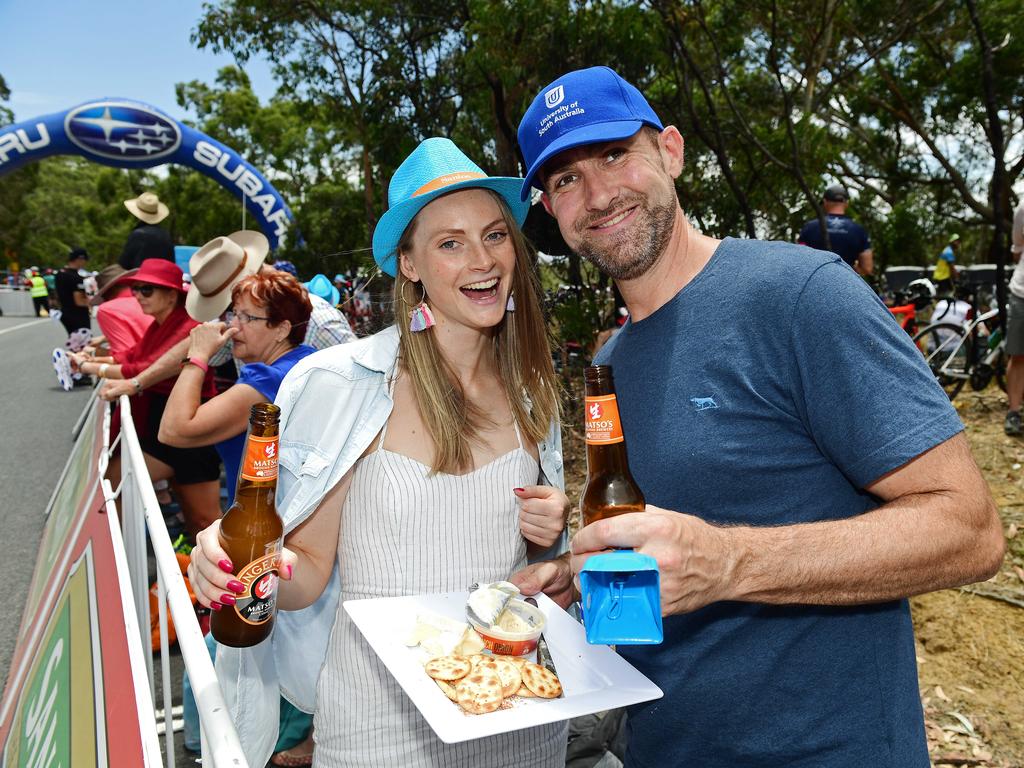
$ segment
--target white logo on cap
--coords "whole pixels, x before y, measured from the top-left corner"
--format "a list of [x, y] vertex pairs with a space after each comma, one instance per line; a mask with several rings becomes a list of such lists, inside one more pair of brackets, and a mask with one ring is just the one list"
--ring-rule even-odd
[[545, 103], [548, 108], [552, 108], [561, 103], [564, 98], [564, 91], [562, 85], [558, 85], [545, 93]]

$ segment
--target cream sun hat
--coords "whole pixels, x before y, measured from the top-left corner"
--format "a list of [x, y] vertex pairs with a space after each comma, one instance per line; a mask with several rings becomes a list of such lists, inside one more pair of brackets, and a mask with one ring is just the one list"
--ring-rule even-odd
[[137, 218], [148, 224], [157, 224], [169, 215], [169, 209], [167, 205], [161, 202], [156, 194], [151, 192], [144, 192], [136, 198], [124, 201], [125, 207]]
[[186, 299], [186, 309], [192, 318], [200, 322], [205, 322], [218, 318], [231, 304], [231, 293], [234, 286], [244, 278], [257, 272], [263, 263], [269, 250], [269, 243], [263, 233], [244, 229], [224, 237], [218, 237], [205, 244], [190, 257], [189, 264], [191, 283]]

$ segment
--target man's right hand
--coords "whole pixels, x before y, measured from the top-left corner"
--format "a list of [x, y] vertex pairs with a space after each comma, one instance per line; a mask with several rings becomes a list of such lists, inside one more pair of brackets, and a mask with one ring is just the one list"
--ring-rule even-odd
[[[219, 538], [220, 521], [218, 520], [198, 534], [196, 546], [192, 549], [188, 575], [193, 592], [203, 606], [219, 611], [224, 605], [233, 605], [237, 596], [245, 592], [246, 588], [235, 576], [236, 567], [245, 567], [245, 563], [233, 564], [220, 545]], [[293, 567], [298, 558], [290, 549], [282, 548], [279, 577], [287, 582], [291, 580]]]

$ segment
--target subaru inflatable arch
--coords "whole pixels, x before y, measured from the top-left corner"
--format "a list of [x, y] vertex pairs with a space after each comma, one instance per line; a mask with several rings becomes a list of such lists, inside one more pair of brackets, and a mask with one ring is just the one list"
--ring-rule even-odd
[[121, 168], [147, 168], [169, 163], [188, 166], [210, 177], [243, 200], [274, 248], [283, 245], [294, 220], [292, 213], [280, 195], [263, 175], [229, 147], [144, 103], [122, 98], [105, 98], [87, 102], [66, 110], [0, 128], [0, 176], [21, 166], [53, 155], [74, 154], [98, 163]]

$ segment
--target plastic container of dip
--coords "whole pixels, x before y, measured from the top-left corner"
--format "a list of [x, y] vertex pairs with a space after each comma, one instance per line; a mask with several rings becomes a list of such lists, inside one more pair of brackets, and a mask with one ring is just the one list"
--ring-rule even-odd
[[[483, 641], [486, 648], [495, 654], [514, 656], [523, 656], [534, 652], [545, 626], [546, 620], [542, 610], [518, 600], [511, 600], [502, 615], [511, 614], [520, 619], [529, 626], [528, 630], [515, 632], [502, 629], [497, 626], [484, 626], [467, 616], [468, 621]], [[503, 619], [499, 618], [499, 624]]]

